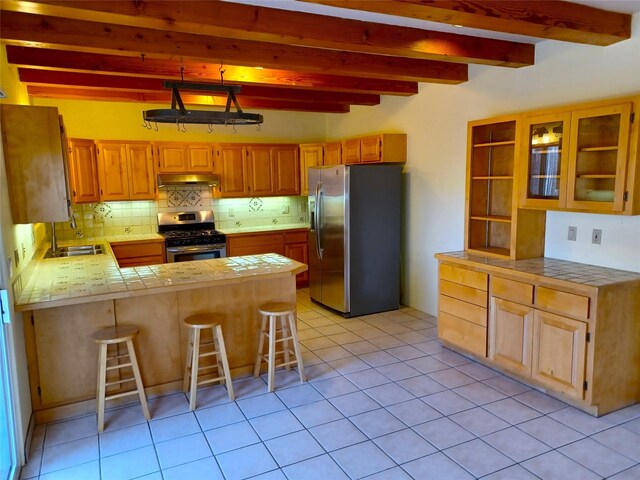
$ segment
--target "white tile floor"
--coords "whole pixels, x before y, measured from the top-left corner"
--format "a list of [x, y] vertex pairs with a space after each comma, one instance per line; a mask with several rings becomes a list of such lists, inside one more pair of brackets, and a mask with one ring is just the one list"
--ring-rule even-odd
[[267, 393], [264, 378], [235, 380], [236, 401], [230, 403], [223, 386], [199, 390], [197, 411], [189, 413], [187, 396], [179, 393], [149, 401], [153, 420], [146, 422], [138, 404], [107, 411], [105, 433], [97, 435], [95, 415], [37, 427], [33, 439], [31, 457], [20, 477], [45, 480], [188, 479], [322, 479], [495, 479], [640, 479], [640, 404], [597, 419], [442, 347], [437, 340], [436, 318], [410, 308], [346, 320], [310, 302], [307, 291], [298, 291], [299, 332], [304, 351], [305, 369], [309, 382], [301, 385], [295, 371], [278, 372], [276, 393]]

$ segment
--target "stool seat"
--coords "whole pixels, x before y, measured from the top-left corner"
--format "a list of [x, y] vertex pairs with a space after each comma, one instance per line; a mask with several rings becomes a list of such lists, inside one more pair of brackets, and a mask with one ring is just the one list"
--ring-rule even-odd
[[[259, 305], [258, 311], [262, 317], [261, 328], [258, 343], [258, 349], [253, 373], [256, 378], [259, 374], [261, 365], [263, 361], [267, 363], [268, 391], [272, 392], [275, 387], [275, 369], [280, 366], [290, 370], [291, 365], [297, 365], [301, 383], [305, 381], [304, 368], [297, 334], [295, 310], [295, 305], [287, 302], [280, 302], [274, 301]], [[268, 353], [263, 355], [265, 339], [268, 340]], [[282, 361], [276, 364], [276, 358], [281, 354]], [[282, 345], [282, 349], [278, 350], [277, 345]], [[290, 341], [294, 349], [288, 346]], [[280, 329], [277, 325], [279, 320]], [[291, 356], [295, 357], [292, 361]]]
[[259, 306], [259, 313], [262, 315], [283, 315], [291, 313], [292, 315], [295, 311], [295, 305], [285, 302], [267, 302]]
[[95, 332], [90, 336], [97, 344], [112, 344], [126, 342], [126, 340], [132, 339], [139, 333], [139, 328], [135, 326], [127, 325], [124, 326], [108, 327]]
[[[104, 432], [104, 413], [106, 400], [114, 399], [137, 394], [141, 404], [145, 418], [150, 421], [150, 415], [134, 347], [133, 340], [139, 333], [139, 327], [131, 325], [121, 325], [123, 326], [108, 327], [95, 332], [90, 336], [99, 346], [97, 392], [97, 402], [98, 432]], [[135, 388], [127, 391], [121, 391], [122, 384], [135, 382]], [[130, 369], [133, 377], [122, 377], [121, 369]], [[120, 387], [119, 391], [107, 395], [106, 390], [110, 387]], [[124, 343], [126, 347], [126, 353], [117, 348], [119, 343]], [[114, 355], [109, 355], [109, 346], [113, 346]], [[110, 372], [112, 377], [107, 382], [107, 372]]]
[[207, 328], [211, 328], [222, 323], [222, 316], [211, 313], [200, 313], [188, 316], [184, 321], [184, 323], [187, 327], [192, 328], [202, 329]]
[[[234, 393], [221, 325], [223, 317], [214, 313], [205, 312], [191, 315], [182, 321], [190, 331], [187, 349], [183, 382], [183, 392], [190, 391], [190, 410], [194, 410], [196, 405], [197, 386], [219, 382], [226, 385], [230, 401], [234, 399]], [[215, 364], [200, 365], [200, 360], [207, 357], [215, 357]], [[201, 335], [211, 329], [211, 341], [201, 343]], [[202, 372], [216, 368], [217, 374]], [[210, 378], [202, 380], [197, 379], [202, 374]], [[209, 349], [201, 354], [201, 348]]]

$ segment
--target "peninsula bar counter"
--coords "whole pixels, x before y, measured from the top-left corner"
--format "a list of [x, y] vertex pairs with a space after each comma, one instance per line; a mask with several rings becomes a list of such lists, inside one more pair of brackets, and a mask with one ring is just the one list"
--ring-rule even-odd
[[306, 265], [276, 254], [270, 254], [125, 268], [118, 268], [111, 255], [101, 256], [41, 260], [16, 305], [17, 310], [24, 312], [25, 337], [33, 410], [37, 424], [95, 411], [98, 347], [91, 339], [91, 333], [101, 328], [118, 325], [136, 325], [141, 329], [135, 343], [145, 389], [150, 396], [181, 390], [188, 335], [182, 321], [191, 314], [213, 311], [220, 316], [232, 377], [248, 375], [253, 368], [260, 324], [258, 306], [262, 303], [275, 300], [296, 303], [296, 274], [306, 270]]

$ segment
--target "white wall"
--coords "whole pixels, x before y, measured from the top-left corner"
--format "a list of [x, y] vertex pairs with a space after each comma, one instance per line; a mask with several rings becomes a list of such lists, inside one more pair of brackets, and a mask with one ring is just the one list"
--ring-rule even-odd
[[[640, 93], [640, 13], [633, 17], [633, 38], [608, 47], [586, 46], [547, 40], [536, 45], [536, 65], [519, 69], [470, 66], [468, 83], [456, 86], [421, 84], [419, 94], [410, 98], [385, 97], [378, 107], [355, 107], [349, 115], [327, 115], [327, 131], [330, 138], [384, 131], [401, 131], [408, 133], [408, 161], [405, 169], [407, 181], [405, 196], [406, 209], [404, 227], [404, 303], [434, 314], [437, 308], [437, 264], [432, 255], [437, 252], [463, 249], [464, 219], [464, 195], [466, 152], [466, 125], [468, 121], [503, 114]], [[547, 214], [546, 256], [636, 271], [640, 271], [640, 253], [638, 249], [640, 234], [640, 216], [630, 217], [553, 212]], [[601, 228], [603, 232], [602, 244], [597, 246], [589, 244], [592, 228]], [[568, 225], [578, 226], [578, 242], [567, 242], [566, 237]]]

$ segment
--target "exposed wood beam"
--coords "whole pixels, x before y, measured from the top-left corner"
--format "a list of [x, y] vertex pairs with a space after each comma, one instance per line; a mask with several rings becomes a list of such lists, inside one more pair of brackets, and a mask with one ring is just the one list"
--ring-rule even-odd
[[37, 0], [32, 2], [24, 1], [5, 1], [5, 9], [61, 17], [178, 32], [193, 33], [238, 39], [367, 53], [390, 55], [463, 63], [472, 63], [518, 67], [534, 64], [534, 45], [375, 23], [227, 2], [208, 1], [203, 9], [203, 1], [185, 0], [174, 2], [151, 0], [136, 2], [125, 0], [95, 1], [68, 0]]
[[[114, 101], [156, 103], [167, 103], [166, 109], [172, 97], [170, 92], [133, 92], [121, 90], [103, 90], [60, 87], [38, 86], [27, 86], [27, 93], [32, 97], [73, 99], [101, 101]], [[350, 109], [349, 105], [343, 104], [318, 103], [287, 101], [275, 101], [261, 99], [245, 98], [239, 95], [238, 100], [243, 109], [253, 108], [328, 113], [347, 113]], [[204, 106], [224, 107], [227, 100], [221, 97], [202, 95], [181, 94], [181, 97], [186, 104]]]
[[[18, 72], [21, 83], [28, 85], [78, 87], [88, 89], [115, 90], [125, 90], [137, 92], [146, 92], [169, 91], [164, 88], [162, 79], [153, 78], [94, 74], [19, 68]], [[319, 103], [336, 103], [367, 105], [376, 105], [380, 103], [379, 95], [310, 90], [279, 88], [251, 85], [244, 85], [239, 96], [243, 98], [254, 98]], [[226, 97], [226, 92], [217, 92], [210, 95]], [[186, 92], [190, 89], [186, 88], [180, 90]]]
[[381, 13], [482, 29], [571, 42], [605, 46], [630, 38], [631, 34], [631, 15], [599, 9], [579, 4], [556, 0], [537, 1], [523, 0], [485, 0], [479, 1], [445, 0], [298, 0], [306, 2], [322, 4], [337, 7]]
[[36, 41], [44, 47], [63, 48], [86, 52], [138, 55], [143, 54], [151, 58], [184, 58], [194, 60], [206, 60], [227, 65], [258, 66], [283, 69], [294, 69], [303, 71], [411, 81], [456, 84], [466, 81], [468, 77], [467, 65], [408, 58], [346, 52], [304, 47], [289, 47], [261, 42], [229, 39], [177, 32], [171, 32], [110, 24], [28, 14], [4, 10], [0, 18], [1, 35], [7, 43], [29, 45]]
[[[179, 59], [166, 60], [112, 55], [103, 55], [69, 51], [44, 49], [8, 45], [6, 49], [9, 63], [18, 66], [77, 72], [110, 73], [168, 79], [180, 79]], [[258, 69], [245, 67], [225, 66], [225, 81], [243, 85], [269, 85], [273, 87], [312, 89], [328, 91], [355, 92], [408, 96], [418, 93], [417, 83], [394, 80], [383, 80], [268, 69]], [[185, 81], [215, 82], [220, 80], [219, 64], [214, 63], [183, 61]]]

